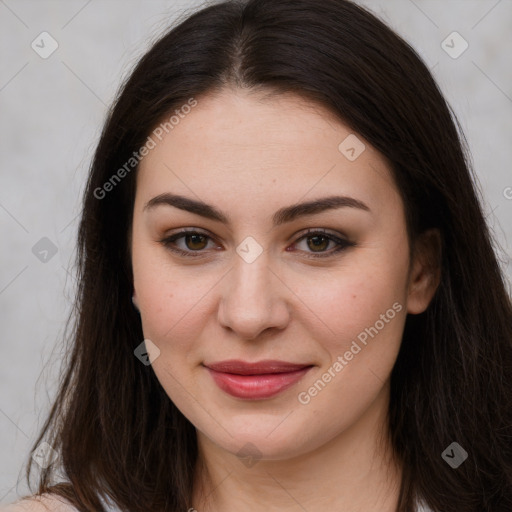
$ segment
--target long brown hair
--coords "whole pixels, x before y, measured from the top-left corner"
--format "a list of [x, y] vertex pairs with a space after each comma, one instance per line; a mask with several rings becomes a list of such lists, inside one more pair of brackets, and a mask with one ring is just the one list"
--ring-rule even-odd
[[[393, 448], [404, 468], [397, 512], [411, 512], [419, 496], [436, 512], [510, 512], [512, 508], [512, 307], [481, 208], [462, 130], [426, 66], [412, 48], [375, 16], [349, 0], [250, 0], [215, 3], [192, 14], [159, 39], [139, 62], [119, 92], [104, 127], [89, 174], [78, 237], [76, 317], [58, 395], [32, 451], [45, 440], [61, 455], [55, 464], [40, 472], [38, 493], [54, 492], [70, 500], [80, 511], [104, 511], [100, 498], [112, 500], [122, 511], [143, 512], [185, 511], [190, 507], [197, 453], [195, 428], [173, 404], [151, 370], [134, 356], [134, 350], [143, 340], [140, 318], [132, 303], [132, 274], [129, 245], [137, 168], [130, 169], [103, 194], [98, 193], [146, 142], [156, 125], [192, 99], [228, 86], [260, 89], [275, 93], [295, 93], [326, 107], [388, 158], [404, 204], [411, 247], [419, 234], [430, 228], [439, 228], [442, 240], [441, 283], [427, 311], [407, 317], [401, 348], [391, 376], [389, 419]], [[468, 459], [455, 470], [440, 455], [454, 441], [468, 451]], [[29, 457], [26, 477], [30, 481], [32, 461]]]

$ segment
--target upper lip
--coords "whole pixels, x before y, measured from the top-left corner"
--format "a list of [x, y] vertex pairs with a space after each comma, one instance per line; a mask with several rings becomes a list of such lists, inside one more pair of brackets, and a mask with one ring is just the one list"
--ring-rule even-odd
[[299, 370], [314, 365], [308, 364], [294, 363], [276, 360], [264, 360], [256, 362], [247, 362], [239, 360], [226, 360], [218, 362], [205, 364], [203, 365], [215, 371], [241, 375], [254, 375], [261, 374], [284, 373]]

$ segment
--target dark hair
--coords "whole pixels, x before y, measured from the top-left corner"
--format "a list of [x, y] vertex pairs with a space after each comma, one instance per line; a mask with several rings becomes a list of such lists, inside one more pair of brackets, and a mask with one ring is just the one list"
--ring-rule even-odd
[[[230, 86], [275, 94], [294, 93], [328, 109], [387, 158], [405, 206], [410, 248], [420, 233], [435, 227], [441, 232], [442, 250], [439, 288], [425, 313], [407, 316], [399, 357], [392, 371], [389, 416], [392, 446], [404, 469], [397, 512], [413, 511], [415, 499], [421, 496], [434, 511], [455, 512], [512, 511], [512, 307], [480, 204], [462, 130], [424, 63], [407, 43], [367, 10], [347, 0], [252, 0], [215, 3], [195, 12], [158, 40], [139, 62], [122, 87], [103, 129], [88, 180], [78, 238], [78, 287], [72, 341], [56, 400], [32, 451], [45, 439], [59, 454], [64, 481], [55, 480], [56, 463], [40, 473], [38, 495], [50, 491], [68, 499], [81, 511], [104, 511], [100, 497], [112, 499], [121, 509], [134, 512], [187, 510], [190, 503], [197, 452], [195, 428], [172, 403], [149, 366], [142, 365], [133, 352], [143, 339], [140, 318], [131, 302], [133, 286], [129, 244], [135, 191], [136, 168], [118, 181], [103, 199], [97, 193], [146, 141], [153, 129], [176, 109], [194, 99]], [[454, 440], [469, 452], [468, 460], [453, 470], [440, 455]], [[31, 458], [25, 474], [30, 481]]]

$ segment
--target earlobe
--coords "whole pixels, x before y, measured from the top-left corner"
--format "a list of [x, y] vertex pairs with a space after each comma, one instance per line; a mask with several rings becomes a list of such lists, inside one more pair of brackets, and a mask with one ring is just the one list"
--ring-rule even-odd
[[430, 303], [440, 283], [441, 271], [442, 241], [440, 231], [433, 228], [424, 232], [417, 238], [414, 249], [412, 267], [409, 279], [408, 287], [407, 312], [411, 314], [419, 314], [425, 311]]
[[138, 311], [140, 311], [138, 305], [136, 296], [135, 291], [132, 296], [132, 301], [134, 308]]

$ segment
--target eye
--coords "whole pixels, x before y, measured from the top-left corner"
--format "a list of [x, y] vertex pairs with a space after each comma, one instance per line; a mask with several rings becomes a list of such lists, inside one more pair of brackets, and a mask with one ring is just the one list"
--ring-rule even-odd
[[[189, 230], [183, 230], [164, 239], [160, 241], [167, 249], [182, 256], [189, 257], [201, 257], [205, 255], [203, 250], [207, 244], [207, 241], [212, 239], [209, 235], [195, 230], [191, 229]], [[184, 249], [175, 246], [175, 241], [183, 239], [185, 247]]]
[[[307, 258], [325, 258], [330, 257], [349, 247], [355, 246], [355, 243], [349, 241], [341, 238], [322, 229], [310, 229], [301, 237], [296, 241], [294, 245], [306, 240], [306, 250], [302, 250]], [[213, 241], [212, 237], [200, 231], [193, 229], [188, 230], [183, 230], [159, 241], [170, 251], [185, 257], [201, 257], [206, 256], [206, 248], [209, 241]], [[183, 241], [184, 247], [177, 247], [177, 240]], [[334, 244], [334, 250], [326, 251], [330, 244]]]
[[[322, 229], [311, 229], [306, 232], [306, 234], [297, 240], [294, 245], [302, 241], [306, 241], [306, 248], [313, 250], [310, 252], [306, 251], [306, 257], [311, 258], [325, 258], [330, 257], [346, 249], [346, 248], [355, 246], [355, 243], [348, 241], [337, 236]], [[324, 251], [332, 242], [334, 245], [334, 249], [329, 251]]]

